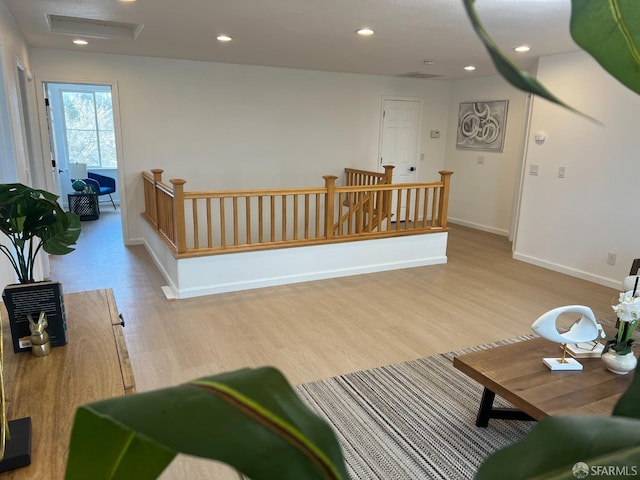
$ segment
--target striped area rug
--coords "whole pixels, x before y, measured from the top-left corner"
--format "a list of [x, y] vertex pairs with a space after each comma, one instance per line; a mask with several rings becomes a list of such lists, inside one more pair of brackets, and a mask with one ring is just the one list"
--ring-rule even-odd
[[[424, 479], [471, 479], [482, 462], [489, 454], [522, 438], [533, 427], [533, 422], [490, 420], [488, 429], [475, 427], [475, 420], [482, 392], [481, 386], [453, 367], [452, 359], [456, 355], [531, 338], [533, 335], [515, 338], [492, 344], [348, 374], [297, 386], [295, 390], [304, 402], [332, 425], [341, 444], [351, 479], [417, 480]], [[496, 396], [495, 406], [510, 406]]]

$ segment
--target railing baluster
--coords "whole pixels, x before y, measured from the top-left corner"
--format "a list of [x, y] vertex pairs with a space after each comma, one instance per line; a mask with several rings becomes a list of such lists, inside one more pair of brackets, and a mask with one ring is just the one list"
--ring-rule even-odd
[[426, 228], [427, 224], [428, 211], [429, 195], [430, 190], [427, 186], [427, 188], [424, 188], [424, 196], [423, 215], [422, 228]]
[[415, 197], [415, 207], [413, 223], [413, 228], [417, 228], [417, 226], [419, 221], [420, 201], [421, 191], [418, 187], [415, 190], [416, 199]]
[[225, 212], [224, 197], [220, 197], [220, 215], [221, 237], [221, 246], [224, 247], [226, 246], [226, 229]]
[[398, 230], [400, 226], [401, 216], [402, 192], [404, 191], [400, 188], [399, 187], [396, 191], [396, 200], [397, 198], [396, 204], [395, 225], [395, 230]]
[[431, 224], [432, 228], [436, 226], [437, 218], [438, 204], [439, 194], [438, 194], [441, 188], [441, 187], [436, 188], [438, 189], [434, 189], [434, 195], [432, 207]]
[[198, 214], [197, 199], [191, 199], [192, 204], [193, 226], [194, 249], [199, 249], [199, 231]]
[[407, 187], [406, 192], [405, 212], [404, 221], [404, 229], [406, 230], [408, 229], [411, 217], [410, 218], [411, 202], [411, 189]]
[[321, 234], [320, 233], [320, 204], [321, 198], [320, 194], [316, 194], [315, 199], [315, 215], [316, 219], [315, 224], [315, 238], [320, 238]]
[[245, 221], [246, 227], [246, 244], [252, 244], [251, 235], [251, 206], [250, 202], [252, 197], [246, 196], [245, 199], [245, 213], [246, 219], [245, 217], [246, 223]]
[[238, 203], [237, 201], [238, 199], [235, 195], [232, 200], [232, 204], [233, 228], [233, 241], [236, 246], [239, 244], [239, 230], [238, 221], [239, 223], [238, 214]]
[[298, 195], [294, 193], [293, 198], [293, 205], [294, 209], [293, 214], [293, 222], [294, 220], [293, 229], [293, 239], [296, 240], [298, 239]]
[[270, 214], [271, 218], [270, 229], [270, 241], [273, 242], [275, 241], [275, 223], [276, 225], [275, 218], [275, 198], [272, 194], [270, 197]]
[[212, 199], [207, 197], [206, 202], [207, 225], [207, 240], [208, 248], [213, 248], [213, 229], [212, 216], [211, 205]]
[[309, 239], [309, 228], [310, 200], [310, 196], [309, 194], [305, 194], [305, 203], [304, 224], [304, 237], [305, 239]]
[[284, 240], [283, 241], [287, 239], [287, 196], [285, 195], [281, 195], [281, 203], [282, 219], [282, 223], [281, 240]]
[[263, 243], [264, 242], [263, 233], [264, 228], [263, 215], [263, 196], [259, 196], [258, 199], [258, 212], [259, 218], [258, 222], [259, 238], [259, 243]]

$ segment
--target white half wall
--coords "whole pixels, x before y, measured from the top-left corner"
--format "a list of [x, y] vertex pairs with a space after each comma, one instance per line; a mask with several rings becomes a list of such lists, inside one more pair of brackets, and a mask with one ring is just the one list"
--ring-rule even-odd
[[[533, 103], [530, 138], [524, 173], [533, 165], [538, 165], [538, 176], [525, 174], [519, 224], [515, 244], [515, 258], [566, 273], [614, 288], [620, 288], [634, 258], [640, 258], [640, 224], [637, 211], [638, 180], [640, 176], [640, 164], [638, 152], [637, 129], [640, 112], [640, 97], [614, 80], [587, 54], [582, 52], [544, 57], [539, 61], [538, 78], [552, 92], [566, 103], [598, 120], [600, 124], [536, 97]], [[608, 253], [616, 254], [615, 265], [607, 265]], [[545, 134], [545, 142], [535, 142], [535, 133]], [[566, 167], [565, 178], [558, 178], [559, 167]]]
[[163, 274], [174, 297], [185, 298], [242, 290], [383, 271], [446, 263], [447, 232], [341, 243], [209, 256], [176, 260], [169, 253], [167, 249], [148, 225], [145, 234], [145, 246]]

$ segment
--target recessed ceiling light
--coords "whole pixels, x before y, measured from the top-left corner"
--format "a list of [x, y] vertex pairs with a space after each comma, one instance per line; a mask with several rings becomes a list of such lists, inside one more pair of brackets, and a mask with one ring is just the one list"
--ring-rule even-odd
[[77, 39], [73, 40], [73, 43], [77, 45], [86, 45], [89, 43], [85, 40], [80, 39]]
[[361, 35], [362, 36], [370, 36], [374, 34], [374, 32], [372, 29], [368, 28], [364, 28], [357, 30], [357, 34]]
[[473, 65], [469, 65], [464, 67], [464, 70], [469, 71], [475, 71], [476, 69], [477, 68]]
[[521, 53], [530, 51], [530, 47], [526, 45], [523, 45], [516, 47], [513, 49], [517, 52]]
[[132, 3], [136, 1], [137, 0], [119, 0], [120, 2], [125, 3]]
[[223, 42], [230, 42], [232, 39], [233, 38], [229, 36], [224, 34], [222, 34], [216, 37], [218, 41]]

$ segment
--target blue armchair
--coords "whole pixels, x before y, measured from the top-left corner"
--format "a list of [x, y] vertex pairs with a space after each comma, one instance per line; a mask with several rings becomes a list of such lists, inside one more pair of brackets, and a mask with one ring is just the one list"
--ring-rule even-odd
[[91, 172], [87, 172], [87, 177], [88, 177], [85, 181], [88, 185], [92, 185], [98, 194], [100, 196], [105, 195], [109, 195], [110, 200], [115, 209], [117, 209], [112, 197], [111, 194], [116, 192], [116, 183], [115, 179], [99, 174]]

